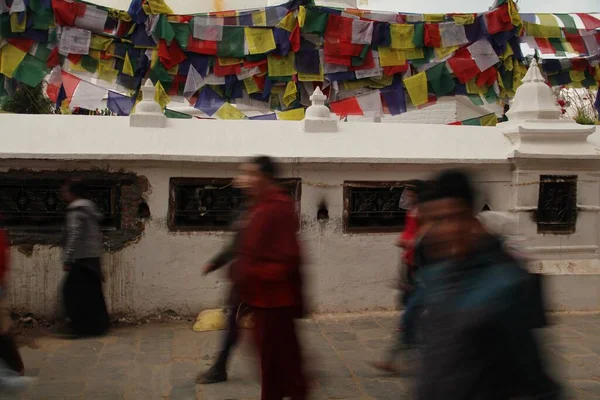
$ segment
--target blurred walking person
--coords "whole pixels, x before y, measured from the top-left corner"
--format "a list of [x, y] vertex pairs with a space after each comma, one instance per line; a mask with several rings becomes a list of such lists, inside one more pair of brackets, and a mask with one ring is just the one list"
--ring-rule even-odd
[[254, 318], [254, 337], [260, 360], [261, 382], [262, 391], [261, 400], [280, 400], [286, 397], [296, 400], [303, 400], [307, 398], [307, 387], [304, 369], [302, 352], [296, 329], [295, 320], [303, 316], [304, 308], [301, 249], [297, 235], [299, 228], [299, 223], [294, 202], [275, 181], [277, 174], [277, 167], [273, 160], [266, 156], [260, 156], [245, 164], [242, 169], [251, 203], [247, 225], [241, 233], [235, 277], [239, 287], [242, 301], [252, 307]]
[[419, 271], [419, 280], [423, 282], [427, 317], [422, 323], [425, 341], [422, 351], [422, 364], [417, 382], [416, 399], [421, 400], [471, 399], [502, 400], [519, 397], [554, 400], [558, 398], [559, 388], [548, 376], [542, 363], [538, 346], [532, 332], [531, 312], [536, 308], [536, 299], [530, 275], [515, 259], [504, 250], [501, 241], [482, 230], [474, 212], [474, 191], [468, 175], [461, 171], [447, 171], [440, 174], [434, 183], [434, 197], [429, 204], [427, 217], [430, 223], [424, 243], [426, 255], [440, 261]]
[[63, 252], [63, 269], [68, 273], [62, 288], [63, 299], [66, 315], [70, 321], [66, 330], [60, 333], [76, 336], [93, 336], [105, 334], [109, 330], [110, 321], [102, 289], [103, 275], [101, 266], [102, 246], [102, 237], [100, 225], [103, 217], [94, 202], [85, 198], [86, 189], [83, 183], [75, 181], [65, 183], [62, 189], [63, 199], [67, 202], [64, 245]]
[[[197, 383], [204, 384], [212, 384], [227, 381], [228, 377], [227, 372], [227, 365], [230, 353], [237, 343], [239, 339], [239, 333], [238, 318], [242, 315], [246, 308], [241, 301], [237, 285], [232, 281], [227, 303], [228, 313], [226, 330], [222, 338], [222, 342], [221, 349], [214, 364], [208, 370], [197, 377]], [[247, 208], [245, 203], [238, 213], [237, 217], [232, 225], [234, 236], [221, 252], [205, 265], [202, 269], [204, 275], [211, 273], [227, 265], [230, 265], [229, 277], [235, 276], [236, 261], [240, 238], [240, 233], [246, 224], [247, 220]], [[245, 190], [244, 175], [241, 175], [234, 180], [234, 186], [239, 189]]]

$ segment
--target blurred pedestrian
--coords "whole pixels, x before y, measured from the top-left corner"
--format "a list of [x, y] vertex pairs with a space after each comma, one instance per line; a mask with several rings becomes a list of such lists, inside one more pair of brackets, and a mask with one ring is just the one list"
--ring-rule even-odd
[[422, 349], [422, 364], [417, 382], [416, 399], [421, 400], [437, 400], [486, 399], [503, 400], [519, 396], [541, 399], [557, 399], [559, 388], [548, 376], [542, 363], [538, 346], [531, 330], [530, 313], [532, 308], [531, 277], [503, 248], [499, 239], [479, 229], [474, 210], [474, 191], [467, 173], [452, 170], [441, 173], [434, 183], [434, 197], [430, 203], [428, 218], [430, 223], [425, 240], [426, 254], [440, 261], [421, 270], [418, 275], [425, 288], [424, 293], [427, 317], [422, 323], [426, 342]]
[[275, 181], [277, 174], [277, 167], [273, 160], [266, 156], [259, 156], [243, 166], [244, 179], [247, 183], [247, 190], [251, 203], [247, 224], [241, 233], [236, 270], [234, 276], [240, 290], [242, 301], [251, 306], [254, 318], [254, 337], [260, 360], [262, 400], [280, 400], [287, 396], [294, 400], [303, 400], [307, 398], [307, 388], [301, 347], [296, 329], [295, 320], [303, 316], [304, 308], [301, 247], [297, 236], [299, 223], [294, 202]]
[[102, 289], [102, 285], [104, 280], [101, 266], [102, 246], [102, 237], [100, 223], [104, 216], [98, 209], [94, 202], [85, 198], [86, 188], [82, 182], [72, 181], [65, 184], [62, 189], [63, 199], [67, 202], [65, 232], [63, 255], [63, 268], [67, 275], [62, 288], [63, 301], [67, 317], [70, 321], [68, 326], [61, 333], [73, 336], [89, 336], [102, 335], [108, 331], [110, 323], [109, 317]]
[[11, 332], [11, 319], [10, 306], [8, 296], [9, 273], [10, 265], [10, 258], [7, 234], [0, 216], [0, 358], [9, 369], [19, 375], [24, 375], [24, 365], [16, 343]]
[[[197, 382], [201, 384], [209, 384], [227, 381], [228, 377], [227, 372], [227, 364], [230, 353], [237, 343], [239, 338], [239, 331], [238, 320], [243, 314], [246, 308], [244, 304], [242, 304], [236, 282], [232, 282], [227, 302], [228, 309], [226, 330], [223, 336], [222, 341], [221, 349], [215, 362], [208, 370], [198, 376]], [[224, 247], [220, 253], [216, 256], [202, 268], [203, 274], [206, 275], [219, 269], [226, 265], [230, 265], [229, 277], [231, 277], [235, 275], [237, 253], [240, 240], [240, 233], [246, 224], [247, 220], [247, 212], [246, 201], [243, 205], [233, 223], [232, 228], [234, 235], [228, 244]], [[244, 181], [245, 175], [241, 174], [234, 181], [234, 186], [238, 189], [245, 190], [246, 186]]]

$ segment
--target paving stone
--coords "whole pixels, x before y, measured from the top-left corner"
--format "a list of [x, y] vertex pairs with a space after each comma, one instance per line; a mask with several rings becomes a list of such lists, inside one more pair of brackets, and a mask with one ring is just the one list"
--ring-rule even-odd
[[576, 380], [569, 382], [572, 386], [586, 394], [597, 397], [600, 397], [600, 382], [591, 380]]
[[409, 398], [402, 396], [406, 394], [401, 386], [397, 382], [389, 380], [382, 381], [378, 380], [362, 380], [360, 383], [366, 394], [377, 400], [396, 400], [400, 399]]
[[327, 336], [333, 341], [353, 341], [357, 340], [357, 335], [353, 332], [343, 331], [339, 331], [341, 332], [333, 332], [327, 333]]
[[362, 330], [366, 329], [368, 330], [380, 328], [380, 326], [375, 318], [362, 318], [360, 319], [354, 320], [349, 322], [349, 324], [353, 330]]
[[318, 382], [320, 388], [328, 398], [343, 399], [353, 399], [364, 398], [365, 396], [360, 387], [351, 379], [319, 379]]
[[65, 398], [68, 396], [78, 396], [83, 394], [86, 386], [86, 382], [41, 382], [36, 384], [29, 390], [28, 395], [29, 398], [38, 400], [46, 399], [51, 397], [60, 398]]

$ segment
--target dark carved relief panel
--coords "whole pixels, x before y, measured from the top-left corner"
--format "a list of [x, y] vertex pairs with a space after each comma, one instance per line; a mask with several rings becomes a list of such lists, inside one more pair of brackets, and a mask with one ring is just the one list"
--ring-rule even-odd
[[403, 183], [399, 182], [347, 182], [344, 186], [344, 223], [346, 232], [393, 232], [403, 230], [407, 210], [402, 206], [402, 194], [405, 188]]
[[577, 217], [577, 176], [555, 176], [541, 175], [540, 182], [537, 216], [538, 233], [570, 234], [575, 232]]

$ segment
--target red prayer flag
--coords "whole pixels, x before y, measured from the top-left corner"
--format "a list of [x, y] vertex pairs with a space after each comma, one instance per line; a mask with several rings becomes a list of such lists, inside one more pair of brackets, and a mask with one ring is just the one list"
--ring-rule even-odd
[[184, 86], [188, 76], [178, 75], [176, 76], [175, 76], [167, 94], [171, 96], [175, 96], [179, 95], [180, 90], [179, 89], [181, 86], [182, 90]]
[[478, 87], [483, 87], [484, 85], [491, 86], [492, 86], [497, 79], [497, 72], [496, 68], [492, 67], [491, 67], [486, 70], [480, 73], [477, 79], [476, 83]]
[[264, 59], [253, 61], [244, 59], [244, 67], [245, 68], [249, 69], [258, 66], [265, 65], [267, 64], [267, 60], [266, 58]]
[[218, 43], [215, 41], [206, 41], [194, 38], [192, 35], [190, 35], [188, 41], [187, 51], [189, 51], [201, 54], [212, 55], [216, 55], [217, 51]]
[[290, 36], [290, 40], [291, 46], [292, 51], [296, 53], [300, 50], [301, 40], [300, 29], [298, 24], [296, 24], [296, 25]]
[[48, 84], [46, 88], [46, 93], [49, 99], [54, 103], [56, 103], [60, 89], [60, 86], [56, 85], [52, 85]]
[[214, 66], [213, 68], [215, 76], [222, 77], [229, 75], [233, 75], [240, 74], [241, 72], [242, 64], [238, 64], [225, 66], [221, 66], [217, 58], [217, 61]]
[[329, 14], [326, 28], [325, 32], [324, 37], [326, 41], [328, 40], [334, 42], [340, 41], [341, 42], [346, 42], [350, 43], [352, 40], [352, 23], [353, 19], [336, 15], [334, 14]]
[[81, 61], [82, 55], [80, 54], [69, 54], [67, 57], [72, 63], [77, 64]]
[[117, 31], [117, 37], [122, 37], [126, 35], [129, 31], [130, 30], [133, 23], [132, 21], [127, 21], [119, 20]]
[[369, 50], [366, 55], [362, 65], [354, 67], [352, 66], [348, 69], [351, 71], [372, 69], [376, 67], [375, 61], [371, 50]]
[[349, 115], [363, 115], [363, 112], [358, 101], [355, 96], [350, 98], [345, 99], [338, 101], [329, 103], [330, 110], [334, 113], [338, 115], [343, 117]]
[[564, 34], [566, 38], [573, 48], [575, 52], [577, 52], [581, 54], [587, 54], [588, 52], [587, 48], [583, 39], [579, 33], [569, 33], [568, 34], [567, 29], [563, 29]]
[[264, 75], [255, 75], [252, 77], [254, 81], [261, 92], [264, 88], [266, 79], [266, 74]]
[[459, 81], [464, 84], [476, 76], [480, 72], [478, 67], [476, 63], [467, 49], [461, 49], [452, 57], [447, 61], [452, 70]]
[[77, 77], [73, 75], [66, 72], [62, 71], [61, 75], [63, 86], [64, 86], [67, 99], [71, 99], [74, 93], [74, 92], [78, 85], [81, 80]]
[[461, 121], [458, 121], [450, 123], [446, 124], [448, 125], [460, 125], [458, 126], [462, 125], [462, 122]]
[[535, 38], [535, 40], [538, 46], [538, 48], [542, 53], [543, 54], [554, 54], [557, 52], [556, 51], [550, 42], [549, 39], [545, 38]]
[[58, 50], [59, 50], [57, 45], [51, 52], [46, 62], [47, 67], [51, 69], [52, 68], [60, 64], [60, 59]]
[[589, 67], [589, 63], [587, 59], [583, 58], [572, 58], [574, 59], [570, 59], [572, 67], [573, 70], [580, 71], [584, 71]]
[[187, 59], [186, 55], [181, 49], [177, 43], [177, 41], [172, 41], [171, 45], [167, 45], [166, 40], [160, 38], [158, 49], [158, 55], [161, 62], [167, 70], [172, 68]]
[[10, 44], [18, 48], [24, 52], [29, 52], [29, 51], [32, 46], [35, 40], [23, 38], [9, 38], [8, 41]]
[[576, 13], [576, 14], [582, 21], [587, 31], [588, 30], [594, 30], [600, 28], [600, 20], [589, 14], [581, 13]]
[[441, 36], [438, 24], [425, 24], [424, 35], [424, 42], [425, 46], [434, 48], [438, 48], [442, 47], [441, 40]]
[[500, 7], [486, 14], [486, 19], [488, 31], [489, 34], [495, 34], [497, 33], [511, 30], [513, 27], [512, 21], [508, 9], [508, 4], [505, 4]]
[[52, 0], [52, 6], [56, 22], [59, 25], [74, 26], [76, 17], [84, 17], [86, 9], [86, 4], [79, 2], [68, 2], [64, 0]]
[[409, 65], [407, 62], [406, 64], [398, 66], [391, 66], [385, 67], [383, 68], [384, 72], [384, 74], [390, 76], [399, 73], [404, 73], [409, 70]]

